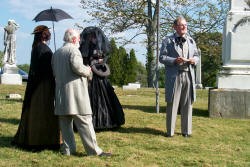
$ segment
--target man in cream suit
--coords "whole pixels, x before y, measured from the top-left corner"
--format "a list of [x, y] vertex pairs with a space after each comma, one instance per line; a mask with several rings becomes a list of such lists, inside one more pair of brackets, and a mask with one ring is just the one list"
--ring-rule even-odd
[[167, 114], [167, 137], [172, 137], [174, 134], [177, 112], [180, 111], [181, 115], [181, 132], [184, 137], [190, 137], [192, 133], [192, 104], [195, 100], [195, 94], [196, 96], [195, 87], [195, 77], [194, 66], [199, 62], [199, 57], [195, 41], [191, 37], [187, 35], [187, 23], [184, 17], [179, 17], [174, 21], [173, 26], [175, 33], [165, 38], [162, 43], [159, 60], [161, 63], [165, 65], [166, 73], [166, 81], [165, 85], [167, 108], [166, 110]]
[[56, 82], [55, 107], [55, 114], [59, 116], [59, 122], [63, 140], [63, 144], [61, 148], [63, 154], [67, 155], [76, 154], [76, 147], [73, 129], [73, 119], [77, 128], [82, 141], [84, 147], [88, 155], [110, 156], [112, 154], [103, 152], [97, 145], [96, 137], [92, 122], [92, 111], [90, 105], [88, 90], [88, 85], [87, 78], [91, 77], [92, 73], [90, 67], [83, 65], [83, 61], [82, 56], [78, 48], [79, 48], [80, 35], [76, 30], [72, 29], [68, 29], [65, 33], [64, 38], [65, 43], [62, 47], [55, 52], [52, 58], [52, 67]]

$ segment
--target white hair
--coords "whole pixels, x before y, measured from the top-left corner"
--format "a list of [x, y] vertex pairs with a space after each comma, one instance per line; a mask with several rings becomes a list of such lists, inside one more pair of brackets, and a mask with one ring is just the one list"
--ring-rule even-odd
[[73, 29], [67, 29], [64, 35], [63, 41], [64, 40], [66, 42], [72, 43], [74, 38], [78, 38], [79, 36], [79, 32], [77, 30]]

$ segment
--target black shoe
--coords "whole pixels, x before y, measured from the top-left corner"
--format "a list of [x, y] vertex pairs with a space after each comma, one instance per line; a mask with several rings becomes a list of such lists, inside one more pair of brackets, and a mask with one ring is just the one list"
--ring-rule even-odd
[[186, 138], [191, 137], [191, 135], [187, 134], [182, 134], [182, 136]]
[[104, 157], [109, 157], [113, 155], [111, 153], [103, 152], [97, 156]]
[[169, 134], [167, 134], [166, 137], [171, 138], [169, 137], [174, 137]]

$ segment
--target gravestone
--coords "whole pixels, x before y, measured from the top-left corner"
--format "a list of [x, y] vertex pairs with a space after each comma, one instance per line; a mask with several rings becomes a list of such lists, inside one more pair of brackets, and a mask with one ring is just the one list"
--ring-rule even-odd
[[211, 117], [239, 118], [250, 118], [250, 107], [249, 103], [250, 99], [250, 46], [249, 48], [250, 40], [249, 36], [250, 32], [250, 0], [230, 0], [230, 9], [227, 15], [224, 27], [223, 38], [223, 46], [222, 55], [223, 65], [222, 69], [219, 73], [217, 79], [218, 89], [210, 89], [209, 94], [209, 112]]
[[203, 88], [202, 84], [201, 73], [201, 58], [202, 60], [201, 55], [201, 51], [202, 50], [198, 49], [199, 57], [200, 57], [199, 62], [196, 67], [196, 89], [202, 89]]
[[128, 85], [123, 85], [123, 90], [135, 90], [140, 89], [141, 86], [140, 83], [128, 83]]
[[4, 53], [2, 62], [3, 66], [1, 71], [2, 73], [0, 77], [0, 83], [3, 84], [21, 85], [22, 83], [22, 78], [20, 74], [18, 72], [18, 68], [16, 65], [16, 37], [15, 32], [19, 27], [19, 25], [13, 20], [8, 20], [8, 24], [4, 29], [4, 45], [5, 45], [4, 49]]

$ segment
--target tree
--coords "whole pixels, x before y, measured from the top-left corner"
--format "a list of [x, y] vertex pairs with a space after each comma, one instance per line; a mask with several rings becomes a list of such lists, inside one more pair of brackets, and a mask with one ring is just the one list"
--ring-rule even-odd
[[3, 61], [1, 60], [3, 60], [3, 56], [4, 54], [1, 50], [0, 52], [0, 67], [4, 66], [3, 65]]
[[148, 83], [147, 85], [147, 72], [145, 67], [141, 62], [137, 62], [136, 71], [137, 71], [136, 74], [136, 81], [138, 81], [141, 85], [143, 87], [147, 87]]
[[146, 60], [147, 78], [148, 86], [151, 87], [153, 86], [153, 79], [155, 62], [154, 52], [155, 38], [157, 15], [155, 8], [155, 4], [150, 0], [144, 0], [140, 1], [134, 0], [105, 0], [101, 1], [97, 0], [81, 0], [82, 7], [85, 9], [89, 9], [88, 13], [98, 22], [100, 26], [109, 30], [113, 33], [122, 32], [128, 30], [139, 30], [129, 40], [125, 40], [124, 43], [126, 44], [130, 42], [138, 36], [142, 34], [146, 34], [147, 38], [146, 40], [147, 44], [147, 55]]
[[164, 88], [165, 86], [165, 67], [160, 67], [159, 70], [159, 75], [158, 82], [159, 88]]
[[136, 72], [137, 60], [135, 55], [135, 51], [132, 49], [128, 55], [127, 53], [127, 58], [124, 63], [125, 64], [125, 68], [124, 70], [125, 74], [124, 79], [124, 84], [129, 84], [127, 83], [135, 82], [136, 80]]
[[[142, 34], [146, 34], [147, 52], [146, 63], [148, 87], [153, 87], [153, 79], [155, 64], [154, 48], [156, 40], [155, 38], [157, 15], [155, 8], [157, 5], [151, 0], [103, 0], [81, 0], [82, 8], [87, 9], [90, 16], [92, 16], [91, 21], [92, 23], [94, 18], [101, 27], [105, 28], [113, 33], [122, 32], [129, 30], [139, 30], [129, 39], [124, 41], [124, 44], [129, 43], [138, 36]], [[162, 36], [172, 31], [172, 22], [177, 16], [182, 15], [187, 18], [191, 35], [197, 32], [209, 32], [220, 29], [222, 27], [226, 13], [228, 8], [228, 4], [227, 0], [219, 0], [215, 1], [207, 0], [165, 0], [160, 2], [162, 2], [160, 11], [161, 15], [161, 31]], [[160, 1], [156, 0], [156, 4]]]
[[118, 53], [119, 64], [116, 65], [120, 67], [120, 73], [118, 73], [119, 78], [120, 80], [119, 79], [119, 84], [117, 85], [121, 86], [126, 84], [125, 81], [126, 70], [128, 69], [126, 69], [127, 63], [127, 56], [126, 49], [124, 47], [120, 46], [118, 50], [119, 50]]
[[110, 80], [112, 84], [116, 85], [121, 86], [124, 84], [124, 76], [125, 72], [124, 71], [126, 65], [127, 64], [123, 62], [127, 59], [126, 58], [127, 54], [125, 48], [121, 47], [119, 47], [119, 50], [117, 47], [114, 39], [111, 39], [110, 43], [111, 47], [111, 51], [109, 55], [108, 63], [110, 68], [111, 74], [109, 77]]
[[121, 70], [120, 66], [117, 65], [120, 63], [119, 60], [118, 49], [117, 47], [114, 39], [111, 39], [110, 43], [111, 49], [111, 53], [110, 51], [108, 62], [110, 68], [111, 76], [110, 74], [109, 78], [112, 84], [118, 85], [119, 83], [120, 78], [119, 73], [120, 75]]
[[216, 81], [217, 75], [220, 70], [222, 66], [222, 33], [216, 32], [214, 33], [198, 33], [194, 36], [199, 39], [197, 42], [197, 44], [199, 47], [201, 51], [201, 60], [202, 82], [203, 86], [210, 87], [215, 87], [216, 85]]
[[20, 64], [22, 65], [17, 65], [18, 67], [19, 68], [28, 73], [29, 73], [29, 71], [30, 65], [28, 64]]
[[162, 34], [166, 34], [172, 32], [172, 24], [175, 18], [178, 16], [182, 15], [187, 20], [188, 24], [188, 29], [191, 36], [192, 36], [197, 33], [210, 32], [217, 32], [217, 31], [221, 32], [223, 27], [227, 12], [229, 8], [229, 5], [228, 0], [218, 0], [214, 1], [208, 0], [166, 0], [163, 4], [161, 10], [161, 32]]

